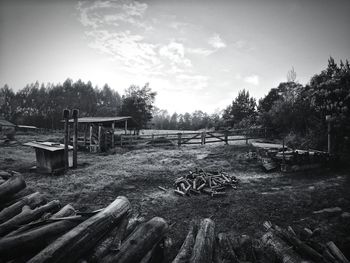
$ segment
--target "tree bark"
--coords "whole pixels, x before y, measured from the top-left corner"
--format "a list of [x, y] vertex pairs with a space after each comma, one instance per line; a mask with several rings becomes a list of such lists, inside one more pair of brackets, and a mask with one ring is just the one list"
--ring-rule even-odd
[[29, 261], [30, 263], [51, 262], [49, 263], [62, 262], [74, 262], [87, 253], [90, 249], [94, 247], [99, 240], [112, 228], [119, 222], [121, 218], [130, 212], [131, 206], [127, 198], [122, 196], [115, 199], [109, 206], [94, 216], [88, 219], [71, 230], [67, 233], [56, 240]]
[[8, 207], [3, 209], [0, 213], [0, 224], [9, 220], [20, 213], [21, 213], [23, 207], [26, 205], [33, 209], [38, 206], [42, 204], [46, 201], [43, 195], [42, 195], [38, 192], [36, 192], [27, 196], [26, 196], [22, 199]]
[[303, 261], [301, 257], [288, 247], [288, 246], [284, 241], [279, 238], [271, 231], [269, 231], [261, 238], [263, 243], [265, 247], [272, 255], [270, 255], [271, 262], [274, 262], [274, 258], [278, 260], [278, 262], [287, 263], [299, 263]]
[[197, 234], [198, 228], [198, 227], [195, 222], [191, 222], [189, 230], [185, 239], [178, 253], [172, 262], [173, 263], [185, 263], [189, 262], [190, 259], [192, 254], [192, 250], [195, 242], [195, 238]]
[[214, 262], [217, 263], [238, 263], [241, 261], [239, 261], [235, 251], [229, 237], [224, 233], [219, 233], [216, 239], [215, 251], [214, 256]]
[[36, 208], [32, 210], [29, 206], [24, 206], [21, 213], [15, 216], [11, 219], [7, 221], [0, 225], [0, 236], [3, 236], [14, 230], [19, 228], [20, 226], [28, 223], [32, 221], [37, 219], [46, 212], [54, 211], [59, 209], [60, 205], [60, 201], [54, 200], [43, 206]]
[[215, 223], [210, 219], [206, 218], [201, 221], [198, 232], [196, 238], [192, 254], [190, 261], [190, 263], [211, 263], [212, 261], [214, 244], [215, 240]]
[[26, 187], [26, 184], [22, 176], [18, 175], [14, 176], [13, 176], [10, 178], [5, 182], [0, 185], [0, 200], [2, 200], [13, 195]]
[[51, 216], [51, 219], [53, 219], [65, 217], [72, 216], [76, 215], [76, 211], [72, 205], [68, 204], [67, 204], [56, 213]]
[[17, 235], [11, 236], [7, 236], [1, 239], [0, 240], [0, 253], [1, 257], [7, 260], [15, 258], [27, 252], [38, 252], [56, 238], [69, 230], [74, 227], [82, 221], [74, 220], [63, 220], [48, 224], [38, 228], [21, 233]]
[[141, 261], [146, 254], [151, 250], [153, 246], [161, 240], [168, 229], [168, 225], [164, 219], [159, 217], [155, 217], [150, 220], [142, 225], [133, 232], [125, 241], [122, 245], [118, 254], [109, 254], [100, 261], [104, 263], [110, 262], [127, 263], [132, 263]]

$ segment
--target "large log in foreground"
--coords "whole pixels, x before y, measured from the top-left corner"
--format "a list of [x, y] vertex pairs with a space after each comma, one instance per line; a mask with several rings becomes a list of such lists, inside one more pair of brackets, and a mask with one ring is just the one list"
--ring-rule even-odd
[[215, 223], [210, 219], [206, 218], [206, 219], [201, 220], [198, 232], [196, 238], [192, 254], [190, 261], [190, 263], [211, 263], [212, 261], [214, 244], [215, 240]]
[[190, 228], [184, 241], [178, 253], [172, 262], [173, 263], [185, 263], [189, 262], [192, 252], [193, 247], [195, 242], [195, 238], [197, 234], [198, 227], [195, 222], [192, 222], [190, 226]]
[[12, 236], [7, 236], [1, 239], [0, 240], [0, 254], [2, 258], [7, 260], [15, 258], [27, 252], [38, 252], [50, 243], [50, 242], [74, 227], [79, 224], [81, 220], [64, 220], [60, 221], [57, 221], [29, 231]]
[[150, 220], [142, 225], [133, 232], [124, 242], [121, 246], [118, 254], [114, 254], [112, 253], [103, 258], [101, 262], [105, 263], [109, 262], [110, 263], [114, 262], [123, 263], [133, 263], [141, 261], [146, 254], [153, 248], [153, 246], [161, 240], [168, 229], [168, 225], [164, 219], [159, 217], [155, 217]]
[[21, 213], [23, 207], [26, 205], [33, 209], [38, 206], [44, 203], [45, 199], [43, 195], [38, 192], [36, 192], [27, 196], [26, 196], [17, 202], [8, 207], [4, 208], [0, 213], [0, 223], [6, 222], [6, 221], [11, 219], [13, 217]]
[[4, 200], [7, 197], [11, 196], [15, 194], [26, 187], [26, 184], [22, 176], [18, 175], [17, 175], [10, 178], [5, 182], [1, 184], [0, 185], [0, 200]]
[[129, 213], [131, 209], [130, 203], [126, 197], [121, 196], [116, 198], [109, 206], [94, 216], [88, 219], [71, 230], [67, 233], [56, 240], [29, 261], [30, 263], [49, 262], [51, 263], [60, 262], [64, 263], [73, 262], [85, 255], [90, 249], [94, 247], [99, 240], [111, 229], [116, 226], [122, 217]]

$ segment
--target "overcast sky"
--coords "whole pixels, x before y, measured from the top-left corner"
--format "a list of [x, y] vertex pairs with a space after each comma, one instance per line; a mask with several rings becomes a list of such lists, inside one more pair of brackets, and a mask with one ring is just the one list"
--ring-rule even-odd
[[210, 112], [226, 107], [242, 88], [246, 88], [255, 98], [260, 98], [279, 83], [286, 80], [286, 73], [294, 66], [299, 83], [307, 83], [313, 75], [325, 68], [330, 55], [337, 59], [350, 59], [350, 1], [300, 0], [236, 0], [207, 1], [199, 0], [142, 0], [138, 1], [124, 0], [77, 1], [29, 0], [0, 0], [0, 87], [6, 83], [15, 90], [35, 81], [61, 83], [66, 79], [89, 81], [100, 87], [106, 83], [122, 94], [130, 84], [142, 85], [148, 81], [153, 90], [157, 91], [156, 105], [171, 112], [190, 112], [199, 109]]

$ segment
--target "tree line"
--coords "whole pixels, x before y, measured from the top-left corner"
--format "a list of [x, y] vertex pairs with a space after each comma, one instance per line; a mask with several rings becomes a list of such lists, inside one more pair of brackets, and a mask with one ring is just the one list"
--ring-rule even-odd
[[101, 88], [93, 87], [90, 81], [86, 83], [80, 80], [73, 82], [70, 78], [61, 84], [39, 84], [39, 82], [27, 85], [22, 89], [16, 92], [6, 85], [0, 89], [0, 115], [15, 123], [53, 129], [61, 128], [62, 112], [64, 108], [78, 108], [81, 116], [132, 116], [136, 124], [136, 129], [149, 128], [177, 130], [219, 129], [260, 127], [270, 129], [275, 136], [284, 137], [295, 143], [310, 147], [321, 148], [326, 145], [327, 133], [327, 127], [326, 116], [331, 119], [333, 130], [332, 136], [337, 147], [349, 147], [350, 117], [350, 66], [348, 60], [337, 63], [330, 56], [327, 68], [314, 75], [306, 85], [302, 85], [296, 81], [296, 74], [293, 68], [287, 75], [287, 81], [270, 90], [267, 95], [258, 101], [245, 90], [239, 91], [238, 95], [221, 113], [209, 114], [199, 110], [192, 113], [179, 114], [175, 112], [171, 115], [165, 110], [154, 107], [154, 103], [156, 95], [147, 84], [142, 87], [131, 85], [122, 96], [106, 84]]

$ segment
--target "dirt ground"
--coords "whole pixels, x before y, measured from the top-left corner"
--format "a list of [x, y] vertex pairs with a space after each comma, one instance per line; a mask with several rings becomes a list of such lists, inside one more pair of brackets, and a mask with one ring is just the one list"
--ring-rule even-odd
[[[132, 204], [133, 214], [143, 216], [147, 219], [157, 216], [165, 218], [171, 227], [169, 235], [173, 242], [170, 257], [173, 257], [184, 239], [190, 221], [197, 218], [210, 217], [216, 222], [216, 232], [229, 232], [260, 237], [263, 233], [262, 223], [267, 220], [284, 227], [291, 225], [297, 232], [306, 227], [312, 230], [320, 227], [319, 238], [322, 242], [333, 240], [349, 258], [350, 244], [350, 217], [345, 212], [350, 212], [350, 173], [348, 169], [339, 169], [335, 170], [325, 169], [294, 174], [283, 174], [279, 172], [265, 173], [251, 153], [255, 151], [253, 147], [240, 142], [233, 145], [216, 144], [200, 146], [164, 147], [147, 147], [139, 149], [123, 149], [117, 148], [115, 153], [108, 155], [78, 152], [79, 166], [77, 170], [70, 170], [62, 175], [51, 176], [29, 172], [29, 168], [35, 165], [35, 155], [33, 149], [21, 145], [22, 143], [38, 139], [56, 141], [61, 138], [61, 134], [45, 135], [23, 135], [17, 134], [18, 143], [10, 146], [0, 146], [0, 169], [20, 171], [24, 174], [27, 184], [27, 191], [39, 191], [47, 195], [49, 199], [58, 199], [63, 204], [71, 203], [74, 207], [82, 211], [89, 211], [101, 208], [107, 205], [120, 195], [126, 196]], [[229, 189], [226, 196], [213, 198], [207, 195], [179, 197], [173, 193], [173, 180], [196, 167], [206, 170], [216, 170], [221, 169], [236, 176], [239, 180], [237, 190]], [[340, 207], [343, 212], [314, 214], [314, 211], [331, 207]], [[158, 186], [168, 188], [167, 192], [160, 190]]]

